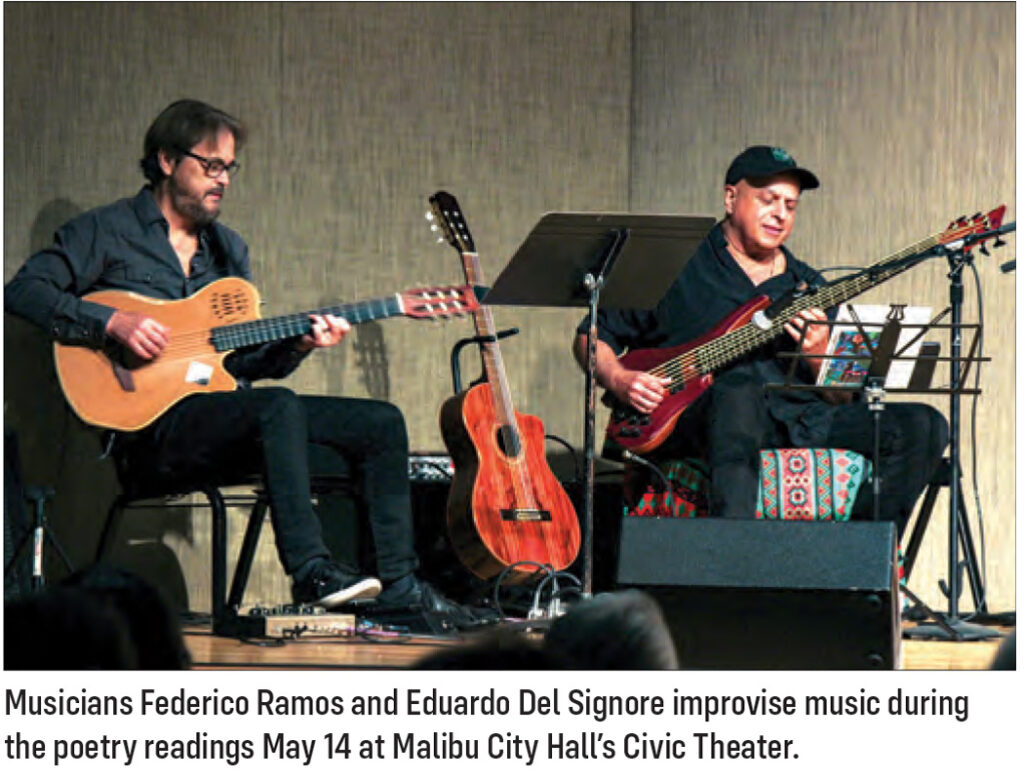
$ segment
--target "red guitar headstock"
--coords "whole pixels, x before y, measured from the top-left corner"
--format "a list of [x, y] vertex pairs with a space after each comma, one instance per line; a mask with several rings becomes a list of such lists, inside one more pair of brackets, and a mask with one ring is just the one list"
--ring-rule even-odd
[[950, 247], [957, 249], [968, 249], [980, 243], [984, 245], [990, 231], [997, 229], [1001, 226], [1006, 209], [1006, 205], [1001, 205], [986, 214], [980, 212], [969, 218], [965, 216], [951, 222], [946, 230], [940, 235], [938, 243], [948, 246], [963, 242], [961, 247], [956, 246]]
[[401, 301], [403, 313], [409, 317], [420, 319], [448, 319], [477, 311], [480, 306], [476, 290], [472, 285], [410, 289], [398, 294]]

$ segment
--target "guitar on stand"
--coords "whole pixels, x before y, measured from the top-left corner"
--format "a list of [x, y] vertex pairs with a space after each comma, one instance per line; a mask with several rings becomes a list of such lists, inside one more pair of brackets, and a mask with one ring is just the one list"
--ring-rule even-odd
[[[538, 563], [561, 571], [573, 563], [580, 549], [580, 529], [574, 506], [546, 460], [544, 426], [539, 418], [514, 411], [491, 311], [483, 305], [472, 314], [481, 349], [485, 381], [445, 401], [440, 412], [440, 430], [455, 467], [447, 508], [448, 533], [459, 560], [475, 575], [485, 580], [507, 570], [507, 582], [520, 582], [536, 572]], [[447, 241], [459, 252], [468, 285], [483, 285], [483, 276], [472, 236], [456, 199], [444, 191], [430, 197], [432, 216]]]

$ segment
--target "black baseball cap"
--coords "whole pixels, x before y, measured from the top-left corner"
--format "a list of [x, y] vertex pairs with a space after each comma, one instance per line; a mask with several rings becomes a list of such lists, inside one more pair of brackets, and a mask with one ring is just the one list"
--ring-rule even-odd
[[808, 170], [798, 167], [794, 158], [782, 147], [752, 146], [740, 153], [731, 163], [726, 173], [725, 185], [734, 185], [744, 179], [755, 179], [771, 177], [783, 173], [790, 173], [797, 177], [802, 191], [819, 187], [820, 182], [816, 176]]

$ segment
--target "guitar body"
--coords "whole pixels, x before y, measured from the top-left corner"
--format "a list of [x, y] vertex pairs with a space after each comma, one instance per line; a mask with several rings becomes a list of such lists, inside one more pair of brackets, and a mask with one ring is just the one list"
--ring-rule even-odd
[[[500, 440], [500, 423], [496, 416], [489, 386], [483, 383], [449, 399], [442, 405], [440, 417], [442, 435], [456, 469], [449, 495], [447, 512], [449, 536], [460, 561], [479, 578], [488, 579], [517, 561], [533, 561], [550, 564], [557, 570], [565, 569], [575, 560], [580, 544], [580, 529], [572, 502], [546, 461], [544, 425], [538, 417], [516, 413], [520, 445], [519, 453], [505, 453]], [[547, 520], [509, 519], [509, 511], [516, 509], [516, 492], [510, 475], [514, 467], [522, 467], [529, 474], [533, 493], [533, 507], [547, 513]], [[507, 577], [509, 583], [524, 579], [538, 571], [532, 565], [515, 568]]]
[[159, 321], [170, 328], [171, 336], [163, 354], [151, 361], [141, 361], [126, 349], [96, 350], [89, 347], [54, 344], [54, 353], [57, 373], [65, 396], [75, 412], [85, 423], [125, 431], [138, 430], [151, 423], [177, 401], [191, 394], [234, 390], [236, 381], [223, 367], [224, 354], [216, 351], [209, 338], [212, 327], [258, 319], [259, 296], [255, 287], [240, 277], [227, 277], [211, 283], [189, 298], [170, 301], [151, 299], [131, 292], [107, 290], [89, 294], [83, 299], [115, 308], [139, 312]]
[[[704, 373], [674, 389], [652, 413], [645, 415], [632, 407], [616, 402], [606, 430], [607, 436], [624, 449], [639, 454], [650, 452], [662, 444], [674, 429], [678, 419], [714, 382], [713, 373]], [[713, 340], [749, 323], [755, 314], [767, 308], [772, 301], [766, 296], [757, 296], [733, 311], [714, 328], [699, 338], [678, 346], [629, 351], [619, 361], [628, 370], [649, 372], [676, 358], [693, 360], [692, 353]]]

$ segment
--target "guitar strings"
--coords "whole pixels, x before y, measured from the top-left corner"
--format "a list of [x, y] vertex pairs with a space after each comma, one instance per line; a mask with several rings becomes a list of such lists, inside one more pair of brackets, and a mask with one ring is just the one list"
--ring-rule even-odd
[[[506, 453], [517, 452], [516, 456], [504, 458], [510, 477], [513, 509], [539, 509], [535, 491], [526, 462], [525, 442], [520, 431], [505, 376], [503, 360], [496, 340], [483, 343], [482, 353], [490, 389], [492, 403], [499, 426], [499, 435]], [[548, 560], [557, 560], [560, 552], [554, 534], [547, 533], [546, 522], [522, 521], [518, 527], [519, 533], [501, 536], [507, 546], [507, 556], [513, 563], [537, 555], [531, 548], [539, 543], [543, 546]], [[474, 252], [460, 252], [467, 284], [483, 284], [483, 277], [480, 271], [478, 254]], [[473, 314], [478, 336], [492, 337], [496, 332], [490, 307], [482, 306]]]
[[[343, 304], [300, 313], [257, 319], [197, 330], [177, 331], [172, 334], [161, 357], [175, 357], [189, 354], [207, 343], [217, 351], [224, 351], [256, 343], [279, 340], [304, 334], [309, 331], [309, 315], [314, 314], [334, 314], [345, 317], [355, 324], [364, 321], [363, 313], [368, 311], [371, 319], [398, 314], [400, 310], [394, 304], [394, 298], [382, 298], [360, 304]], [[223, 333], [228, 346], [221, 350], [214, 343], [214, 333], [219, 330]]]
[[[493, 406], [499, 418], [499, 432], [506, 454], [516, 452], [516, 458], [505, 458], [511, 475], [514, 494], [515, 508], [537, 509], [529, 473], [522, 464], [525, 460], [522, 456], [523, 441], [513, 409], [510, 391], [506, 381], [503, 362], [496, 340], [484, 343], [483, 355], [485, 366], [490, 369], [488, 374]], [[475, 314], [479, 335], [492, 337], [496, 332], [490, 307], [482, 307]], [[477, 266], [479, 256], [466, 252], [464, 269], [468, 284], [482, 284], [482, 281], [473, 281], [482, 277]]]
[[[783, 308], [769, 328], [763, 329], [749, 322], [709, 343], [672, 358], [648, 371], [654, 376], [672, 379], [668, 387], [670, 392], [676, 391], [698, 377], [724, 365], [761, 343], [765, 343], [779, 334], [792, 316], [807, 307], [808, 303], [799, 301]], [[942, 241], [944, 234], [939, 234], [907, 247], [868, 269], [877, 273], [863, 273], [821, 289], [820, 299], [816, 303], [825, 308], [829, 308], [870, 288], [913, 266], [909, 265], [896, 268], [884, 267], [932, 248]]]
[[[298, 313], [227, 324], [201, 330], [183, 331], [173, 336], [163, 354], [177, 356], [186, 355], [205, 343], [211, 343], [215, 350], [222, 351], [302, 335], [309, 332], [309, 317], [314, 314], [332, 314], [343, 317], [353, 324], [408, 313], [406, 300], [393, 295], [361, 302], [335, 305]], [[462, 312], [465, 308], [460, 291], [453, 289], [435, 291], [414, 304], [428, 308], [430, 316], [443, 317]], [[214, 343], [217, 335], [221, 336], [221, 344]]]

